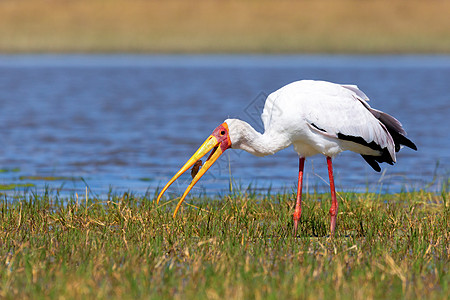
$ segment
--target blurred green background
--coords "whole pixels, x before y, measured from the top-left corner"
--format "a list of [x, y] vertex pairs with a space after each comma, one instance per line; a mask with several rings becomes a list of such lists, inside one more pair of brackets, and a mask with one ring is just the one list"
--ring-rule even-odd
[[89, 52], [176, 53], [450, 53], [450, 1], [436, 0], [427, 1], [423, 0], [328, 0], [278, 1], [256, 0], [230, 1], [182, 0], [156, 1], [134, 0], [1, 0], [0, 5], [0, 53], [51, 52]]

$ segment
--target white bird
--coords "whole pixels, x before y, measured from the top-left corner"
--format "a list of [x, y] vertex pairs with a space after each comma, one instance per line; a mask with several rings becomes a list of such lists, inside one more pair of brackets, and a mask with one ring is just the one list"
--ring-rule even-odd
[[299, 172], [296, 207], [294, 214], [294, 234], [297, 235], [297, 228], [301, 213], [301, 202], [303, 171], [305, 158], [321, 153], [327, 157], [332, 202], [330, 210], [330, 231], [332, 237], [335, 231], [338, 208], [332, 170], [332, 159], [342, 151], [349, 150], [360, 154], [371, 167], [377, 171], [381, 170], [378, 163], [385, 162], [392, 165], [396, 160], [396, 154], [403, 144], [417, 151], [415, 144], [406, 137], [406, 133], [399, 121], [390, 115], [370, 107], [368, 103], [369, 99], [356, 85], [344, 85], [321, 81], [303, 80], [288, 84], [268, 96], [261, 116], [265, 131], [261, 134], [244, 121], [236, 119], [228, 119], [218, 126], [209, 137], [179, 171], [173, 177], [161, 191], [157, 199], [157, 204], [170, 185], [201, 158], [212, 150], [206, 162], [194, 177], [179, 201], [174, 213], [174, 217], [188, 193], [200, 178], [227, 148], [241, 149], [257, 156], [264, 156], [273, 154], [291, 145], [299, 156]]

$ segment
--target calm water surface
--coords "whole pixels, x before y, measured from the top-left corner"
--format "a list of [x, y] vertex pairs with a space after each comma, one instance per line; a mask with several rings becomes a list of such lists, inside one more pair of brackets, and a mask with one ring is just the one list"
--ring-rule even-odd
[[[242, 118], [259, 130], [263, 128], [259, 118], [265, 95], [290, 82], [302, 79], [318, 79], [336, 82], [357, 84], [371, 99], [371, 106], [394, 115], [402, 122], [410, 137], [420, 149], [416, 152], [405, 147], [398, 155], [396, 166], [382, 165], [382, 173], [374, 172], [358, 154], [343, 152], [335, 161], [336, 186], [340, 190], [393, 192], [423, 188], [438, 191], [449, 178], [450, 140], [450, 56], [201, 56], [75, 55], [20, 55], [15, 56], [0, 56], [0, 135], [2, 143], [0, 150], [0, 185], [34, 183], [30, 191], [41, 190], [48, 186], [67, 194], [84, 193], [85, 181], [96, 195], [105, 196], [110, 191], [121, 193], [127, 191], [137, 194], [154, 193], [157, 188], [161, 188], [195, 151], [217, 125], [229, 117]], [[279, 191], [290, 191], [295, 188], [298, 164], [297, 154], [290, 147], [273, 156], [258, 158], [241, 151], [229, 150], [202, 179], [192, 194], [206, 193], [213, 194], [226, 193], [229, 185], [230, 170], [235, 187]], [[305, 178], [306, 191], [327, 189], [327, 171], [325, 157], [317, 156], [307, 160]], [[168, 190], [170, 196], [180, 195], [190, 181], [188, 172]]]

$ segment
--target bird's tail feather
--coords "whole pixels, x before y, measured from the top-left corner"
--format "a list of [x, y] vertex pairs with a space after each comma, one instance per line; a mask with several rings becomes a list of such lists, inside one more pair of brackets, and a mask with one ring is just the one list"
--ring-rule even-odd
[[381, 111], [368, 107], [369, 111], [383, 124], [384, 124], [389, 133], [392, 137], [394, 141], [395, 147], [395, 151], [398, 152], [403, 144], [404, 145], [414, 150], [418, 150], [417, 149], [416, 145], [410, 140], [406, 137], [406, 132], [403, 128], [401, 123], [397, 119], [390, 115]]
[[[401, 149], [401, 145], [404, 145], [414, 150], [418, 150], [416, 146], [411, 140], [406, 137], [406, 132], [403, 128], [401, 123], [397, 119], [390, 115], [381, 111], [371, 108], [365, 101], [360, 101], [372, 114], [376, 118], [384, 125], [391, 136], [394, 142], [394, 146], [396, 153]], [[383, 151], [381, 155], [379, 156], [362, 155], [363, 159], [376, 171], [380, 173], [381, 169], [378, 163], [386, 162], [392, 165], [394, 162], [391, 156], [387, 151]]]

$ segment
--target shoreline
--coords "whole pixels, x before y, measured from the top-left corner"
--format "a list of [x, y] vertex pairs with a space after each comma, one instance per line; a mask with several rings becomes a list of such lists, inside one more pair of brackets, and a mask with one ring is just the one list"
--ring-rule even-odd
[[189, 54], [202, 53], [223, 53], [296, 54], [315, 53], [328, 54], [349, 53], [353, 54], [450, 53], [450, 19], [448, 15], [450, 5], [449, 1], [427, 1], [376, 0], [368, 2], [352, 0], [290, 1], [212, 1], [200, 0], [195, 2], [174, 0], [166, 1], [83, 0], [77, 1], [37, 0], [20, 1], [7, 0], [0, 2], [0, 53], [155, 53]]

